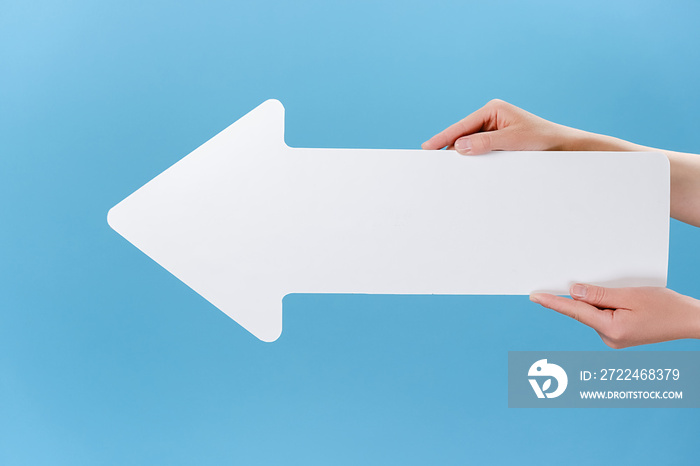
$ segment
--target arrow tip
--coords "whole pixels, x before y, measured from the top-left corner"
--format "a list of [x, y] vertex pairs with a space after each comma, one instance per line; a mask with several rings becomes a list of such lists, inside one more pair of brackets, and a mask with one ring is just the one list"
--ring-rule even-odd
[[118, 231], [116, 227], [117, 223], [118, 223], [115, 217], [116, 215], [115, 210], [117, 206], [115, 206], [110, 209], [109, 210], [107, 214], [107, 222], [108, 224], [113, 230]]
[[[207, 216], [214, 198], [198, 193], [205, 190], [202, 186], [216, 174], [234, 172], [238, 168], [233, 161], [240, 159], [231, 155], [252, 152], [260, 158], [267, 152], [278, 153], [284, 146], [284, 107], [278, 99], [267, 99], [244, 116], [108, 211], [107, 220], [109, 226], [262, 341], [273, 342], [280, 337], [282, 330], [282, 315], [281, 296], [262, 293], [246, 293], [246, 289], [231, 290], [231, 283], [245, 278], [245, 273], [219, 263], [220, 250], [196, 236], [205, 230], [214, 232], [220, 225], [209, 221]], [[231, 206], [226, 201], [218, 204], [222, 212]], [[230, 177], [223, 176], [219, 179], [230, 184]], [[191, 224], [199, 225], [194, 229], [190, 228]]]

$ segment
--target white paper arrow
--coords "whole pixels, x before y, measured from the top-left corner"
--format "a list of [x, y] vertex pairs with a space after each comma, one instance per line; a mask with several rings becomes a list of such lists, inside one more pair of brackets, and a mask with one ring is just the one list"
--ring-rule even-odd
[[284, 108], [279, 101], [269, 99], [109, 210], [108, 221], [113, 229], [261, 340], [274, 341], [282, 330], [282, 297], [289, 293], [493, 294], [526, 294], [538, 290], [566, 294], [572, 280], [611, 286], [666, 285], [669, 220], [669, 163], [660, 153], [607, 153], [503, 152], [480, 156], [462, 156], [453, 151], [288, 148], [283, 140]]

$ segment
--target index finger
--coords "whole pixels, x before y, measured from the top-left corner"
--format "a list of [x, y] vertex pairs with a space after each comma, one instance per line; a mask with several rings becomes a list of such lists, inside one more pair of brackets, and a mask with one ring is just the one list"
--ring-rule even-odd
[[605, 311], [587, 303], [545, 293], [534, 293], [529, 296], [532, 301], [545, 307], [570, 317], [602, 333], [604, 328], [607, 324], [610, 318], [610, 311]]
[[477, 132], [483, 129], [485, 123], [491, 119], [491, 111], [485, 106], [471, 114], [432, 137], [421, 145], [422, 149], [433, 150], [441, 149], [446, 146], [454, 143], [459, 137]]

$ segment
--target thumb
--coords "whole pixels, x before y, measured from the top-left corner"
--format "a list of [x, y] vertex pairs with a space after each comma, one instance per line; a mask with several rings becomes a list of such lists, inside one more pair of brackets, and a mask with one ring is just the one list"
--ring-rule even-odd
[[454, 146], [458, 153], [465, 155], [478, 155], [487, 153], [494, 150], [517, 150], [517, 143], [513, 139], [515, 135], [508, 127], [500, 130], [481, 132], [462, 137], [455, 141]]
[[600, 308], [610, 308], [614, 309], [623, 308], [631, 308], [633, 296], [630, 295], [628, 288], [609, 288], [585, 284], [577, 283], [570, 287], [570, 294], [572, 298], [578, 301], [582, 301]]

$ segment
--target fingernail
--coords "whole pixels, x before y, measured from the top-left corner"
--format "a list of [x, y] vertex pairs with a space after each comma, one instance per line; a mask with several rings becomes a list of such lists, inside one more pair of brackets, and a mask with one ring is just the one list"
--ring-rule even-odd
[[572, 287], [570, 292], [572, 297], [581, 298], [585, 298], [587, 293], [587, 286], [581, 284], [577, 284]]
[[540, 304], [540, 301], [537, 295], [530, 295], [529, 298], [532, 302], [539, 304]]
[[454, 145], [455, 148], [459, 153], [464, 154], [468, 153], [470, 151], [472, 147], [471, 142], [467, 137], [463, 138], [457, 139]]

